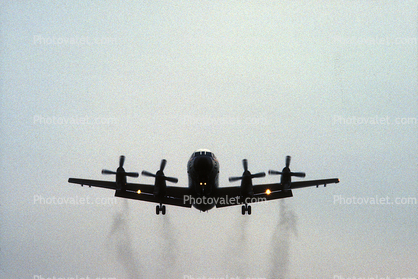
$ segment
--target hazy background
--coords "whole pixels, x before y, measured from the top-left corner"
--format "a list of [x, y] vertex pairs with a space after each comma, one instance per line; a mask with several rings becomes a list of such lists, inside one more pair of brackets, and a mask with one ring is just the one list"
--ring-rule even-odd
[[[417, 199], [418, 103], [418, 5], [415, 1], [139, 1], [132, 3], [109, 1], [73, 1], [66, 3], [51, 1], [3, 1], [0, 7], [1, 52], [1, 123], [0, 278], [72, 277], [109, 278], [163, 278], [234, 277], [277, 278], [418, 277]], [[105, 204], [115, 193], [104, 189], [80, 187], [66, 182], [69, 177], [113, 180], [111, 176], [101, 176], [101, 168], [117, 169], [119, 155], [126, 155], [125, 170], [130, 171], [157, 171], [162, 157], [168, 160], [166, 174], [178, 177], [180, 186], [187, 186], [186, 162], [196, 148], [208, 148], [216, 154], [221, 165], [220, 184], [229, 187], [228, 177], [242, 174], [242, 159], [247, 158], [252, 172], [283, 168], [286, 155], [292, 155], [291, 170], [307, 172], [306, 179], [339, 177], [342, 183], [326, 187], [295, 190], [291, 199], [254, 205], [252, 216], [242, 216], [240, 207], [212, 210], [208, 213], [167, 206], [167, 216], [155, 216], [155, 204], [117, 199], [117, 204]], [[412, 204], [348, 205], [335, 202], [335, 198], [353, 199], [365, 201], [373, 198], [412, 199]], [[51, 201], [64, 200], [99, 199], [100, 204], [58, 204]], [[278, 182], [279, 177], [265, 177], [256, 183]], [[131, 182], [154, 183], [149, 177], [139, 177]], [[370, 121], [379, 118], [378, 125]]]

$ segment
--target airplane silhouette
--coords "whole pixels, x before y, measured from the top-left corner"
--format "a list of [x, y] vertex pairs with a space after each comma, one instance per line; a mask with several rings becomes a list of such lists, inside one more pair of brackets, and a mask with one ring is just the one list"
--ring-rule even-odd
[[166, 205], [171, 205], [189, 208], [193, 207], [201, 211], [207, 211], [215, 207], [220, 208], [229, 206], [242, 205], [242, 214], [251, 214], [251, 203], [261, 202], [291, 197], [293, 189], [339, 183], [339, 178], [291, 182], [291, 177], [306, 177], [304, 172], [293, 172], [289, 169], [291, 157], [287, 155], [284, 168], [280, 171], [269, 170], [269, 175], [281, 175], [280, 183], [276, 183], [253, 185], [252, 179], [266, 176], [264, 172], [252, 174], [248, 169], [248, 162], [245, 158], [242, 162], [244, 171], [241, 176], [228, 178], [230, 182], [241, 181], [241, 186], [225, 187], [219, 187], [219, 162], [213, 153], [206, 149], [198, 149], [192, 155], [187, 163], [188, 181], [188, 187], [167, 186], [167, 181], [177, 183], [178, 179], [173, 177], [165, 176], [164, 171], [167, 161], [163, 159], [158, 170], [155, 174], [147, 171], [142, 171], [142, 175], [155, 178], [154, 184], [127, 183], [127, 177], [139, 177], [137, 172], [126, 172], [123, 168], [125, 157], [120, 155], [119, 166], [116, 171], [102, 170], [102, 174], [116, 175], [116, 181], [91, 180], [76, 178], [69, 178], [68, 182], [73, 183], [110, 189], [115, 190], [115, 196], [125, 198], [157, 203], [156, 214], [166, 214]]

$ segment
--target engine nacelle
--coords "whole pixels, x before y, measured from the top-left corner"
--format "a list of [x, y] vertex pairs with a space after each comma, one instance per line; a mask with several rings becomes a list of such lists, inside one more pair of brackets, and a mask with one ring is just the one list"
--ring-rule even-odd
[[248, 161], [245, 159], [243, 159], [243, 165], [244, 171], [241, 177], [230, 177], [229, 180], [231, 182], [241, 180], [241, 184], [240, 191], [241, 199], [244, 199], [248, 197], [252, 198], [254, 195], [252, 180], [253, 178], [264, 177], [266, 173], [262, 172], [254, 174], [252, 174], [248, 169]]

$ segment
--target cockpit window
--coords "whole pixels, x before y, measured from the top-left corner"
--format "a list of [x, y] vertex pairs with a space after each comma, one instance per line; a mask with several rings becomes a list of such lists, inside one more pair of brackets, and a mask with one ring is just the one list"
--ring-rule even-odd
[[204, 155], [212, 157], [215, 157], [212, 152], [208, 151], [198, 151], [194, 153], [193, 156], [193, 157], [198, 156]]

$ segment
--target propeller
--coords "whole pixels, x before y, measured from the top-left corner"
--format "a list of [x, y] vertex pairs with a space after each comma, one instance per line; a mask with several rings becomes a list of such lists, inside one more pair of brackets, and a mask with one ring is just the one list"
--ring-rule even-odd
[[229, 181], [232, 182], [244, 179], [245, 178], [250, 178], [248, 179], [263, 177], [266, 175], [264, 172], [254, 173], [256, 174], [251, 174], [251, 173], [248, 169], [248, 161], [247, 159], [243, 159], [243, 162], [242, 160], [244, 170], [243, 175], [238, 177], [229, 177]]
[[122, 169], [124, 164], [125, 158], [125, 156], [121, 155], [120, 158], [119, 163], [119, 167], [122, 167]]
[[279, 171], [271, 170], [270, 169], [268, 173], [271, 175], [282, 175], [300, 177], [304, 177], [307, 175], [303, 172], [291, 172], [289, 167], [290, 165], [291, 160], [291, 156], [286, 156], [285, 167], [281, 172]]
[[165, 168], [167, 162], [164, 158], [161, 162], [160, 167], [156, 174], [154, 174], [150, 172], [144, 170], [143, 172], [142, 170], [142, 175], [157, 178], [162, 178], [167, 181], [175, 183], [179, 182], [178, 181], [178, 179], [173, 177], [169, 177], [165, 176], [163, 172]]
[[242, 163], [243, 163], [244, 172], [245, 171], [249, 170], [248, 169], [248, 160], [247, 159], [243, 159]]
[[133, 177], [137, 177], [140, 175], [136, 172], [125, 172], [124, 168], [123, 167], [125, 159], [125, 156], [121, 155], [119, 161], [119, 166], [116, 172], [105, 169], [102, 170], [102, 174], [106, 175], [110, 175], [123, 174], [124, 176]]
[[112, 174], [116, 174], [116, 172], [104, 169], [102, 170], [102, 174], [107, 174], [105, 175]]

